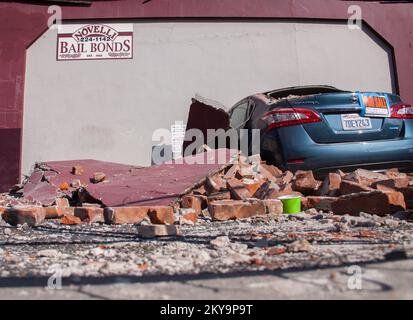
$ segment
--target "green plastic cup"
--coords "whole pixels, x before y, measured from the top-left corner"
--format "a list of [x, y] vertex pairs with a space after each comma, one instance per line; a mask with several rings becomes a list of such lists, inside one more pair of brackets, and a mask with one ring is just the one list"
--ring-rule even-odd
[[286, 214], [296, 214], [301, 212], [301, 196], [295, 195], [285, 195], [277, 198], [283, 203], [283, 213]]

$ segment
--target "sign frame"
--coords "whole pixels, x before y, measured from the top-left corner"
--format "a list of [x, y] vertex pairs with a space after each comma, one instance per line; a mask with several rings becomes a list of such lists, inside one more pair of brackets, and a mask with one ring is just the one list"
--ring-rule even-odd
[[[56, 45], [56, 61], [73, 61], [96, 60], [128, 60], [133, 59], [133, 31], [134, 27], [132, 23], [77, 23], [75, 24], [63, 24], [59, 26], [57, 34]], [[117, 52], [110, 53], [106, 52], [106, 55], [100, 52], [95, 54], [83, 50], [89, 46], [91, 49], [94, 43], [97, 46], [103, 43], [105, 47], [110, 48], [110, 45], [115, 46], [119, 44], [123, 47], [129, 47], [127, 54], [123, 57], [114, 55], [121, 54]], [[59, 52], [59, 46], [63, 38], [70, 39], [72, 45], [77, 44], [77, 49], [82, 52], [68, 53], [63, 53]], [[84, 32], [84, 38], [88, 39], [87, 41], [81, 40], [76, 43], [72, 42], [76, 39], [74, 37], [76, 32], [77, 39], [82, 39], [78, 37], [81, 29], [89, 28], [88, 32], [95, 27], [100, 27], [101, 33], [92, 33], [88, 34]], [[73, 54], [73, 57], [62, 58], [62, 54]], [[122, 41], [129, 40], [128, 44], [120, 43]], [[100, 38], [107, 38], [105, 39], [97, 39]], [[102, 32], [106, 32], [103, 35]]]

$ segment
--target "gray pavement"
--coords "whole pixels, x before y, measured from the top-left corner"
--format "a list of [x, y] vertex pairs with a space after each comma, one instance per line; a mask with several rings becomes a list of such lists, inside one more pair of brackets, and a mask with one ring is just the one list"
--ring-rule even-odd
[[349, 270], [350, 266], [300, 271], [277, 271], [247, 272], [239, 274], [219, 275], [174, 276], [119, 278], [104, 278], [102, 282], [84, 281], [78, 284], [62, 282], [62, 289], [46, 289], [47, 278], [34, 282], [29, 280], [21, 281], [0, 281], [0, 299], [204, 299], [223, 299], [227, 300], [236, 299], [413, 299], [413, 259], [360, 265], [361, 278], [358, 267], [353, 267]]

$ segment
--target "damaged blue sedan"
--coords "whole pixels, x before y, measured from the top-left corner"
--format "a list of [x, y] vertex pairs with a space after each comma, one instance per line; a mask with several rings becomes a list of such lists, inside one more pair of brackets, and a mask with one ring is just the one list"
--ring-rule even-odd
[[359, 92], [345, 91], [329, 86], [305, 86], [281, 89], [250, 96], [237, 103], [228, 113], [231, 127], [238, 129], [260, 129], [261, 157], [283, 169], [294, 171], [299, 169], [312, 170], [320, 176], [339, 168], [345, 171], [361, 168], [376, 170], [388, 168], [396, 168], [407, 170], [413, 170], [413, 107], [403, 101], [398, 95], [379, 92]]

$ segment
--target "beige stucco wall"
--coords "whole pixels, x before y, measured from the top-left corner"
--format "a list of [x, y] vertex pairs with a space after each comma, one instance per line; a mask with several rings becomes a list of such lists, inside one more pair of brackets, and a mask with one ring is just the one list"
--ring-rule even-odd
[[27, 173], [31, 165], [36, 161], [89, 158], [144, 165], [150, 164], [152, 145], [152, 133], [158, 128], [168, 128], [177, 120], [186, 120], [191, 97], [197, 93], [230, 106], [242, 98], [253, 93], [289, 86], [312, 84], [329, 84], [343, 89], [385, 91], [392, 91], [391, 70], [388, 51], [377, 39], [361, 30], [349, 30], [345, 24], [333, 24], [282, 22], [134, 22], [134, 60], [56, 61], [56, 43], [57, 31], [49, 30], [27, 50], [23, 140], [23, 173]]

